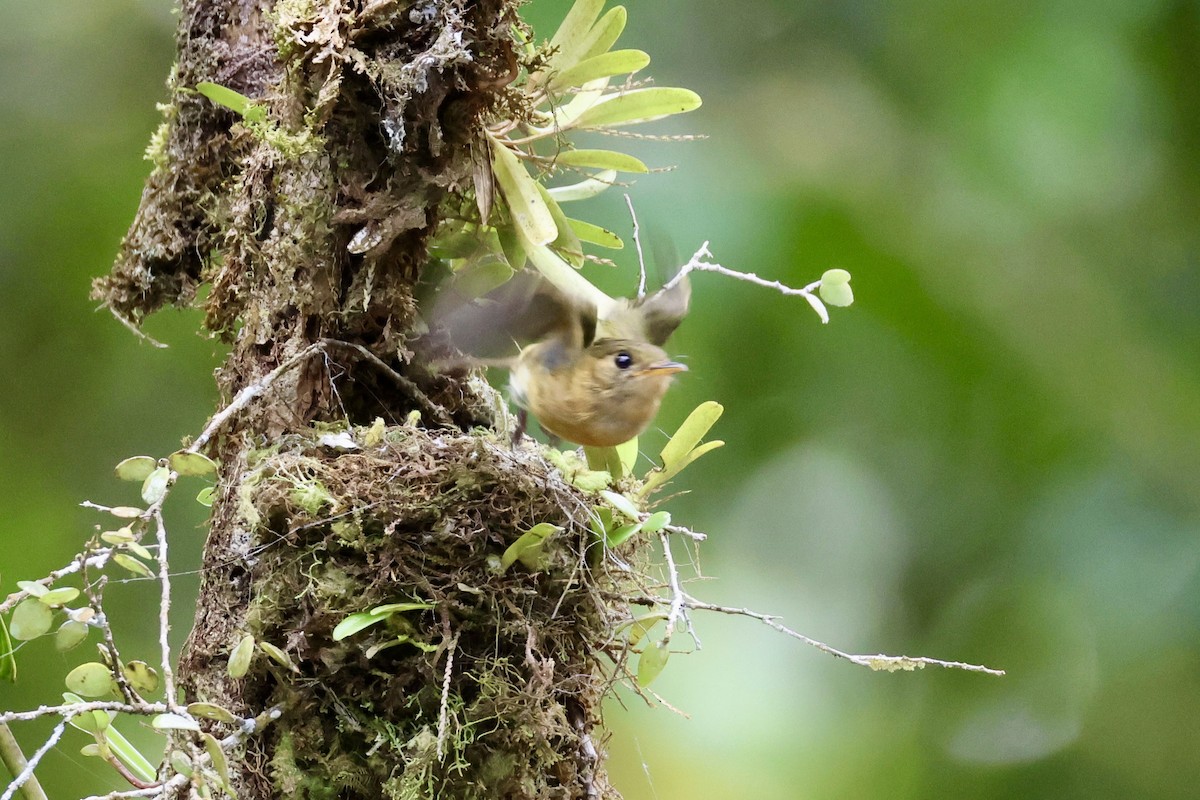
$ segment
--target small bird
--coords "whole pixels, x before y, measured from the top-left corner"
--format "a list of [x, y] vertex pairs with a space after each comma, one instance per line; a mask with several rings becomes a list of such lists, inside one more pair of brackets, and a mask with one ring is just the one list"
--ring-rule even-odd
[[593, 302], [568, 295], [534, 273], [522, 272], [484, 299], [484, 303], [465, 313], [452, 314], [448, 320], [452, 341], [467, 352], [481, 341], [481, 331], [529, 343], [512, 360], [488, 362], [506, 364], [510, 369], [511, 396], [520, 409], [514, 441], [523, 433], [527, 412], [533, 414], [548, 434], [582, 445], [597, 447], [617, 446], [639, 435], [653, 420], [675, 374], [688, 370], [686, 366], [670, 359], [662, 347], [687, 314], [691, 288], [685, 277], [646, 297], [613, 301], [601, 314]]

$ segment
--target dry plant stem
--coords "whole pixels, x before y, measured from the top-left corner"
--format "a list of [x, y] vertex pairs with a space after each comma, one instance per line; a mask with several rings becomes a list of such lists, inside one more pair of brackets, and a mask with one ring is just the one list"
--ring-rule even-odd
[[778, 281], [769, 281], [754, 274], [732, 270], [707, 260], [713, 257], [709, 247], [709, 242], [705, 241], [675, 276], [664, 285], [664, 290], [671, 288], [692, 271], [714, 272], [732, 278], [775, 290], [785, 295], [804, 297], [821, 316], [823, 322], [827, 322], [828, 318], [813, 293], [819, 287], [820, 282], [813, 282], [802, 288], [798, 289], [786, 285]]
[[[60, 569], [53, 571], [46, 576], [33, 582], [47, 587], [61, 578], [81, 571], [85, 566], [103, 568], [111, 557], [112, 549], [106, 548], [94, 551], [90, 555], [86, 553], [80, 553], [71, 563]], [[19, 590], [8, 595], [4, 601], [0, 603], [0, 614], [6, 613], [12, 608], [30, 595], [26, 590]], [[108, 507], [98, 506], [85, 502], [82, 506], [108, 511]]]
[[[160, 506], [154, 509], [154, 516], [158, 545], [157, 558], [159, 569], [160, 593], [159, 626], [159, 641], [161, 652], [161, 665], [166, 702], [171, 711], [178, 711], [178, 702], [168, 637], [170, 628], [168, 618], [171, 600], [170, 568], [169, 570], [167, 534]], [[168, 489], [174, 485], [176, 474], [172, 471], [168, 484]]]
[[132, 705], [142, 700], [129, 683], [122, 668], [123, 662], [113, 636], [111, 627], [103, 610], [103, 591], [107, 583], [108, 577], [103, 575], [93, 584], [88, 577], [88, 571], [85, 566], [83, 575], [84, 590], [96, 615], [95, 622], [100, 627], [111, 664], [111, 671], [119, 689], [126, 702]]
[[40, 706], [34, 710], [19, 712], [0, 712], [0, 724], [15, 721], [29, 721], [48, 716], [72, 716], [93, 711], [110, 711], [135, 715], [152, 715], [168, 712], [166, 703], [156, 703], [140, 702], [131, 704], [118, 701], [87, 701], [89, 702], [66, 704], [55, 706]]
[[242, 388], [228, 405], [212, 417], [209, 423], [188, 449], [191, 452], [199, 452], [225, 423], [236, 413], [248, 406], [250, 402], [270, 388], [280, 377], [312, 356], [324, 349], [324, 344], [316, 343], [303, 349], [284, 361], [258, 381]]
[[445, 411], [432, 402], [411, 380], [398, 373], [365, 347], [353, 343], [332, 339], [322, 339], [310, 345], [284, 361], [258, 381], [243, 388], [228, 405], [212, 417], [205, 429], [188, 448], [188, 452], [199, 452], [231, 417], [248, 406], [253, 400], [263, 394], [283, 375], [318, 353], [326, 353], [330, 347], [339, 347], [353, 351], [377, 367], [405, 389], [430, 417], [441, 425], [452, 425], [451, 421]]
[[[0, 759], [11, 775], [18, 775], [24, 772], [28, 765], [27, 761], [9, 727], [6, 723], [0, 723]], [[35, 775], [31, 771], [28, 778], [21, 789], [24, 800], [48, 800]]]
[[14, 778], [0, 797], [0, 800], [11, 800], [16, 792], [32, 777], [33, 773], [41, 759], [56, 745], [63, 735], [69, 720], [75, 714], [68, 714], [57, 724], [45, 742], [28, 760], [25, 766]]
[[447, 650], [439, 713], [437, 748], [437, 757], [440, 762], [444, 757], [444, 746], [447, 727], [449, 698], [455, 653], [458, 641], [458, 633], [451, 638]]
[[705, 610], [757, 619], [772, 628], [830, 655], [847, 660], [858, 665], [878, 670], [916, 669], [926, 666], [935, 666], [1000, 676], [1006, 675], [1005, 671], [980, 665], [922, 657], [894, 656], [881, 654], [875, 655], [858, 655], [846, 653], [817, 640], [810, 638], [779, 623], [777, 617], [752, 611], [748, 609], [716, 605], [701, 601], [687, 595], [685, 605], [692, 609]]
[[638, 256], [639, 266], [639, 282], [637, 296], [639, 299], [645, 296], [646, 288], [646, 269], [643, 252], [640, 240], [640, 231], [638, 222], [631, 199], [628, 193], [624, 193], [624, 198], [630, 213], [633, 229], [632, 234]]
[[323, 339], [318, 343], [326, 347], [340, 347], [354, 351], [373, 364], [406, 390], [410, 395], [434, 421], [445, 426], [452, 426], [453, 422], [442, 408], [434, 403], [419, 389], [415, 383], [393, 369], [368, 349], [358, 344], [332, 339]]
[[670, 546], [670, 535], [665, 532], [660, 532], [659, 537], [662, 543], [666, 562], [671, 593], [670, 607], [666, 621], [666, 637], [668, 641], [675, 630], [676, 622], [683, 620], [699, 650], [700, 645], [696, 638], [687, 614], [686, 605], [687, 597], [681, 588], [678, 570]]

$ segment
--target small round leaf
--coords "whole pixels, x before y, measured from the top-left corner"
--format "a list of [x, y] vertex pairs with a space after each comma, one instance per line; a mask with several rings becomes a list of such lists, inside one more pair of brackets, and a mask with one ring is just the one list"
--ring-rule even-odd
[[160, 501], [164, 496], [170, 483], [171, 474], [170, 470], [164, 467], [157, 467], [144, 480], [141, 491], [141, 496], [145, 502], [152, 505]]
[[157, 460], [148, 456], [137, 456], [125, 459], [115, 466], [115, 475], [122, 480], [139, 482], [144, 480], [157, 468]]
[[224, 723], [232, 724], [239, 721], [238, 717], [228, 710], [216, 704], [201, 702], [196, 702], [187, 705], [187, 711], [194, 716], [205, 718]]
[[237, 679], [243, 677], [248, 673], [254, 654], [254, 639], [252, 635], [247, 634], [240, 640], [231, 653], [227, 669], [229, 677]]
[[153, 574], [149, 567], [134, 557], [121, 553], [113, 555], [113, 561], [135, 575], [148, 578], [153, 577]]
[[297, 673], [298, 669], [291, 660], [287, 653], [278, 647], [268, 642], [263, 641], [258, 643], [260, 649], [270, 658], [282, 666]]
[[82, 622], [72, 620], [68, 620], [61, 625], [55, 635], [55, 646], [58, 651], [63, 652], [69, 651], [83, 642], [88, 637], [89, 626]]
[[69, 690], [85, 697], [99, 697], [107, 694], [112, 690], [114, 683], [112, 673], [106, 665], [98, 662], [89, 662], [78, 666], [65, 676], [65, 684]]
[[158, 672], [144, 661], [131, 661], [126, 664], [123, 671], [126, 678], [129, 682], [140, 694], [152, 694], [158, 691], [160, 681]]
[[40, 582], [23, 580], [17, 582], [17, 586], [22, 590], [33, 597], [38, 598], [42, 597], [50, 591], [48, 587]]
[[125, 506], [117, 506], [109, 509], [109, 513], [116, 517], [124, 519], [135, 519], [141, 517], [145, 510], [140, 508]]
[[48, 632], [52, 624], [53, 612], [37, 598], [31, 598], [24, 599], [14, 610], [10, 622], [9, 630], [12, 637], [19, 640], [32, 640]]
[[51, 590], [40, 596], [38, 600], [46, 606], [56, 606], [66, 604], [77, 598], [80, 594], [80, 590], [74, 587], [62, 587], [62, 588]]
[[202, 454], [185, 450], [181, 450], [168, 457], [169, 467], [182, 476], [205, 476], [215, 474], [217, 466], [213, 460]]
[[830, 305], [842, 307], [850, 305], [853, 301], [853, 292], [849, 285], [850, 273], [842, 269], [832, 269], [826, 271], [822, 276], [818, 292], [823, 300]]
[[159, 730], [187, 730], [196, 732], [200, 732], [200, 726], [196, 721], [187, 717], [173, 713], [165, 713], [154, 716], [151, 722], [152, 727]]

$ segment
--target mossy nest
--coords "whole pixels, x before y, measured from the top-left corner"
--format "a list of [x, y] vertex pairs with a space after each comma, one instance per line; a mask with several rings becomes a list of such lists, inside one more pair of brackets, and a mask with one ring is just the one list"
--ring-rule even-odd
[[[597, 764], [602, 757], [589, 732], [599, 717], [599, 702], [622, 666], [623, 648], [612, 636], [632, 615], [623, 597], [634, 595], [633, 572], [597, 555], [593, 534], [584, 525], [594, 498], [576, 488], [531, 445], [514, 448], [494, 438], [378, 426], [351, 437], [295, 437], [257, 456], [242, 483], [239, 512], [251, 536], [248, 567], [252, 598], [246, 633], [286, 651], [294, 670], [261, 659], [246, 680], [243, 699], [258, 707], [281, 704], [290, 720], [271, 744], [270, 779], [282, 796], [301, 798], [615, 798]], [[502, 569], [501, 555], [524, 532], [539, 522], [561, 526], [533, 569], [519, 562]], [[384, 616], [382, 621], [335, 641], [334, 628], [349, 616], [389, 603], [428, 603]]]

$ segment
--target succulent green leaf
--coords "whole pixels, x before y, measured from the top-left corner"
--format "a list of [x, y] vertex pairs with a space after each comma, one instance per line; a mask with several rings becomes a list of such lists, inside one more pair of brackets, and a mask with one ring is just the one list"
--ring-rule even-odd
[[132, 687], [142, 694], [153, 694], [157, 692], [160, 684], [159, 673], [152, 667], [144, 661], [136, 660], [127, 663], [122, 671]]
[[552, 214], [543, 199], [537, 184], [517, 157], [507, 146], [489, 135], [489, 139], [493, 153], [493, 163], [497, 185], [514, 222], [528, 241], [535, 245], [546, 245], [555, 240], [558, 233]]
[[167, 759], [170, 766], [176, 772], [190, 778], [194, 773], [194, 768], [191, 760], [186, 754], [179, 750], [172, 750]]
[[521, 239], [511, 224], [506, 224], [497, 227], [497, 234], [503, 254], [509, 266], [514, 272], [523, 269], [527, 260], [525, 251], [521, 243]]
[[608, 90], [609, 78], [599, 78], [585, 84], [578, 89], [574, 97], [565, 104], [555, 107], [553, 111], [552, 122], [549, 128], [542, 130], [543, 134], [558, 134], [574, 126], [578, 118], [602, 100]]
[[638, 664], [637, 674], [638, 685], [644, 688], [650, 685], [661, 673], [665, 667], [670, 655], [667, 639], [646, 647], [641, 654]]
[[96, 743], [92, 742], [80, 748], [80, 754], [86, 757], [99, 757], [101, 754], [100, 746]]
[[151, 723], [152, 727], [159, 730], [184, 730], [196, 732], [200, 732], [200, 727], [197, 721], [189, 717], [173, 713], [159, 714], [152, 718]]
[[21, 580], [17, 582], [18, 588], [35, 598], [39, 598], [47, 594], [50, 590], [47, 585], [36, 581]]
[[547, 72], [569, 68], [583, 55], [589, 44], [589, 35], [603, 7], [605, 0], [576, 0], [550, 41], [550, 48], [554, 51], [549, 60], [546, 68]]
[[48, 632], [52, 624], [53, 612], [37, 598], [31, 597], [20, 602], [13, 611], [10, 622], [10, 632], [12, 637], [18, 640], [26, 641], [34, 639]]
[[111, 531], [106, 531], [100, 534], [100, 539], [106, 543], [112, 545], [121, 545], [131, 543], [136, 539], [130, 526], [125, 526], [117, 530]]
[[388, 615], [410, 611], [419, 610], [431, 610], [436, 608], [436, 604], [422, 601], [404, 602], [384, 604], [370, 609], [367, 613], [373, 616]]
[[605, 487], [613, 480], [620, 480], [626, 474], [616, 447], [601, 447], [585, 446], [584, 451], [589, 469], [596, 472], [606, 472], [609, 479], [604, 482]]
[[136, 519], [142, 516], [145, 512], [142, 508], [123, 506], [109, 508], [109, 513], [116, 517], [124, 519]]
[[674, 87], [650, 87], [632, 90], [605, 98], [595, 103], [574, 121], [574, 127], [585, 128], [610, 127], [641, 123], [695, 110], [701, 105], [701, 97], [690, 90]]
[[561, 531], [562, 527], [547, 523], [539, 523], [524, 533], [511, 545], [507, 548], [501, 559], [501, 570], [505, 571], [515, 562], [519, 560], [524, 566], [531, 570], [538, 570], [540, 560], [545, 544], [552, 536]]
[[144, 481], [157, 466], [157, 460], [148, 456], [134, 456], [123, 460], [117, 464], [114, 470], [116, 477], [122, 480], [139, 482]]
[[153, 554], [144, 546], [139, 543], [134, 541], [135, 542], [129, 542], [124, 545], [127, 549], [141, 559], [149, 560], [153, 560]]
[[584, 221], [568, 217], [567, 221], [580, 241], [612, 249], [622, 250], [624, 246], [622, 239], [614, 232]]
[[146, 503], [152, 505], [160, 501], [165, 494], [170, 482], [171, 471], [165, 467], [157, 467], [149, 473], [142, 484], [141, 496]]
[[366, 612], [358, 612], [348, 616], [335, 626], [332, 636], [335, 641], [339, 641], [387, 619], [387, 615], [377, 615]]
[[213, 504], [216, 491], [214, 486], [207, 486], [200, 490], [200, 491], [197, 495], [196, 500], [199, 504], [210, 509]]
[[255, 639], [252, 635], [246, 633], [234, 648], [231, 653], [227, 667], [227, 673], [231, 678], [239, 679], [245, 676], [248, 672], [253, 659]]
[[180, 450], [168, 457], [168, 462], [171, 469], [182, 476], [207, 476], [214, 475], [217, 470], [217, 463], [201, 453], [184, 450]]
[[579, 239], [569, 224], [567, 218], [557, 203], [542, 184], [538, 183], [537, 188], [542, 199], [549, 210], [554, 221], [558, 235], [550, 246], [565, 260], [576, 268], [582, 267], [584, 259], [582, 245]]
[[608, 310], [614, 306], [614, 301], [585, 278], [581, 274], [545, 245], [537, 246], [527, 244], [526, 248], [530, 260], [538, 271], [553, 285], [569, 297], [573, 297], [594, 304], [600, 318], [604, 318]]
[[598, 79], [637, 72], [649, 64], [650, 56], [643, 51], [631, 49], [607, 52], [586, 59], [554, 75], [547, 85], [548, 90], [555, 92], [587, 84]]
[[677, 430], [661, 452], [662, 466], [651, 471], [638, 493], [639, 498], [645, 497], [670, 480], [699, 457], [723, 445], [724, 441], [716, 440], [700, 445], [700, 441], [721, 415], [723, 408], [720, 404], [709, 401], [697, 407]]
[[853, 292], [849, 284], [850, 278], [850, 273], [842, 269], [832, 269], [825, 272], [822, 276], [818, 290], [821, 298], [827, 303], [834, 306], [843, 307], [851, 305], [853, 301]]
[[634, 173], [646, 173], [650, 170], [642, 161], [633, 156], [617, 151], [594, 149], [579, 149], [564, 151], [556, 156], [555, 163], [560, 166], [600, 169]]
[[226, 755], [217, 739], [209, 733], [202, 733], [205, 749], [210, 758], [213, 769], [220, 781], [222, 790], [232, 798], [237, 800], [237, 796], [230, 784], [228, 762]]
[[229, 724], [235, 723], [240, 721], [238, 717], [228, 710], [221, 706], [215, 704], [203, 702], [194, 702], [187, 706], [188, 713], [194, 716]]
[[609, 548], [616, 548], [643, 529], [643, 523], [632, 523], [619, 526], [607, 534], [605, 538], [606, 544]]
[[608, 52], [618, 39], [625, 28], [628, 15], [626, 9], [622, 6], [616, 6], [611, 9], [593, 25], [588, 35], [588, 43], [581, 56], [581, 60], [586, 60]]
[[664, 612], [653, 612], [636, 618], [631, 625], [628, 637], [628, 646], [635, 647], [641, 640], [658, 622], [667, 618], [668, 614]]
[[131, 773], [145, 783], [152, 783], [156, 778], [156, 770], [150, 762], [136, 747], [113, 726], [108, 726], [104, 734], [105, 741], [113, 755], [125, 765]]
[[72, 601], [80, 595], [80, 590], [74, 587], [64, 587], [51, 590], [37, 598], [43, 604], [50, 607], [63, 605]]
[[153, 573], [147, 565], [132, 556], [123, 553], [119, 553], [112, 557], [113, 561], [117, 564], [133, 574], [140, 577], [149, 578], [153, 577]]
[[15, 684], [17, 671], [13, 644], [7, 624], [0, 615], [0, 679]]
[[201, 82], [196, 85], [196, 90], [211, 101], [233, 111], [249, 121], [262, 121], [266, 119], [266, 109], [238, 92], [221, 85], [210, 82]]
[[631, 520], [637, 520], [640, 516], [637, 508], [625, 495], [615, 492], [606, 490], [600, 492], [601, 496], [626, 517]]
[[60, 626], [55, 635], [55, 648], [60, 652], [67, 652], [82, 643], [87, 638], [89, 631], [89, 626], [83, 622], [72, 620], [68, 620]]
[[665, 466], [669, 467], [681, 460], [700, 442], [718, 420], [723, 412], [723, 406], [714, 401], [706, 401], [693, 410], [672, 436], [661, 452], [661, 457]]
[[269, 642], [261, 641], [258, 644], [259, 648], [270, 658], [278, 664], [291, 671], [298, 672], [298, 668], [284, 650]]
[[669, 512], [663, 511], [659, 511], [650, 515], [643, 523], [643, 530], [648, 533], [657, 533], [671, 523], [671, 516]]
[[617, 175], [616, 171], [607, 170], [592, 177], [576, 183], [547, 189], [551, 196], [560, 203], [577, 201], [595, 197], [613, 186]]
[[87, 662], [76, 667], [68, 673], [65, 679], [65, 684], [68, 690], [84, 697], [99, 697], [110, 693], [115, 685], [112, 673], [108, 666], [99, 662]]
[[[71, 726], [88, 733], [94, 733], [108, 729], [112, 721], [116, 716], [116, 711], [92, 711], [77, 715], [71, 718], [70, 722]], [[83, 697], [73, 692], [64, 692], [62, 696], [65, 704], [80, 704], [86, 702]]]

